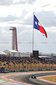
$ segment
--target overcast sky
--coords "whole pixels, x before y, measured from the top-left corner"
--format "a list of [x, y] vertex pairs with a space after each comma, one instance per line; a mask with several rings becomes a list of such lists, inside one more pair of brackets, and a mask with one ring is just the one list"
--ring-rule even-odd
[[34, 13], [39, 20], [44, 26], [45, 29], [47, 33], [48, 38], [47, 38], [41, 33], [37, 30], [34, 30], [34, 50], [38, 50], [43, 53], [56, 53], [56, 0], [0, 0], [0, 51], [3, 51], [7, 49], [12, 49], [11, 42], [12, 44], [12, 32], [8, 29], [10, 29], [10, 26], [14, 26], [17, 27], [17, 31], [18, 45], [18, 50], [21, 52], [32, 52], [32, 37], [33, 21], [33, 11]]

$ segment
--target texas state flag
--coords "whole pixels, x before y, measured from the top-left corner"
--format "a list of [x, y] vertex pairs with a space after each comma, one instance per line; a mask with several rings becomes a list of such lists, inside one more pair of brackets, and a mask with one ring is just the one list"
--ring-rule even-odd
[[34, 28], [38, 30], [42, 33], [45, 34], [45, 35], [47, 39], [47, 34], [45, 30], [42, 26], [39, 21], [34, 14]]

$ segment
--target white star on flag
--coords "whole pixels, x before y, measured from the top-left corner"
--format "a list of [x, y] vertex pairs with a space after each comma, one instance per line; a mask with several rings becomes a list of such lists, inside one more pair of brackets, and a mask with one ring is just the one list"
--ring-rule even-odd
[[37, 22], [35, 21], [36, 26], [37, 24]]

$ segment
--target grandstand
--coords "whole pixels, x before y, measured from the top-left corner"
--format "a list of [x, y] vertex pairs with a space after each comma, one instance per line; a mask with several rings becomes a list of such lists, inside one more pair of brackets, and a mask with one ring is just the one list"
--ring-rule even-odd
[[54, 61], [50, 59], [44, 59], [42, 58], [40, 59], [33, 57], [34, 58], [30, 57], [12, 57], [8, 55], [0, 55], [0, 72], [2, 72], [4, 71], [2, 70], [11, 72], [14, 71], [26, 71], [33, 70], [31, 71], [38, 70], [52, 70], [56, 69], [56, 61]]

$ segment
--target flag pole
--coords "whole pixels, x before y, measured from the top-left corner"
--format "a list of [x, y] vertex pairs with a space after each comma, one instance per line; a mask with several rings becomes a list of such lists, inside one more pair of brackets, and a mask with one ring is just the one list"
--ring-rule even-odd
[[34, 46], [34, 11], [33, 14], [33, 25], [32, 36], [32, 52], [33, 54]]

